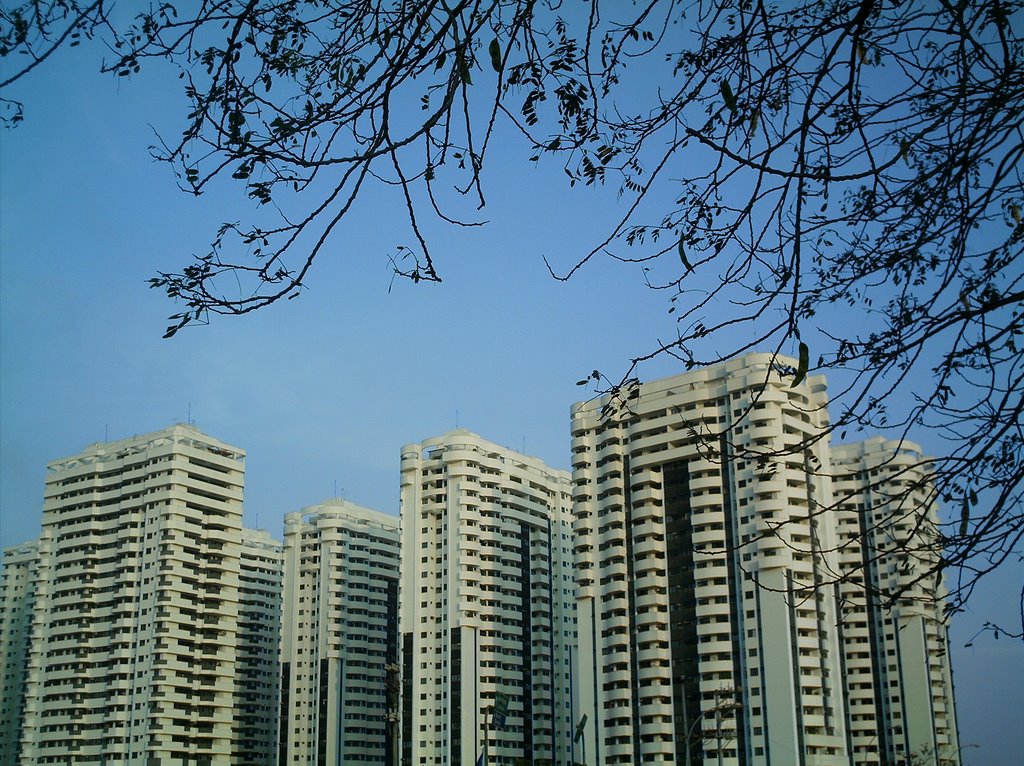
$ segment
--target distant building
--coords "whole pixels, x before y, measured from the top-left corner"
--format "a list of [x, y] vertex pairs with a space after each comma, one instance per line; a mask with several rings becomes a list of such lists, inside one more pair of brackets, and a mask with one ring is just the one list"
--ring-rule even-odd
[[935, 491], [928, 478], [928, 467], [917, 445], [878, 438], [832, 448], [843, 573], [847, 576], [840, 586], [846, 686], [852, 762], [855, 766], [902, 764], [912, 757], [915, 766], [954, 766], [960, 762], [947, 633], [943, 610], [946, 591], [933, 575], [922, 577], [940, 556]]
[[279, 763], [283, 766], [294, 764], [339, 764], [374, 763], [394, 765], [396, 727], [389, 723], [388, 712], [396, 712], [396, 701], [387, 698], [388, 666], [393, 666], [393, 679], [397, 681], [398, 645], [397, 620], [398, 609], [399, 545], [398, 517], [340, 500], [332, 500], [285, 516], [282, 663], [282, 691], [280, 713]]
[[483, 754], [486, 738], [489, 763], [572, 764], [574, 712], [572, 707], [575, 612], [572, 594], [570, 488], [568, 473], [490, 442], [468, 431], [458, 430], [401, 449], [402, 596], [401, 620], [403, 668], [402, 763], [406, 766], [473, 766]]
[[789, 764], [835, 766], [848, 763], [835, 589], [818, 585], [832, 580], [838, 565], [833, 516], [819, 512], [831, 503], [827, 442], [811, 440], [806, 448], [795, 445], [819, 434], [828, 423], [824, 378], [814, 376], [794, 387], [792, 373], [764, 353], [625, 389], [619, 398], [603, 397], [573, 406], [571, 414], [576, 575], [579, 619], [581, 712], [588, 716], [583, 739], [587, 766], [651, 763], [698, 764]]
[[24, 712], [25, 678], [31, 635], [31, 621], [34, 605], [38, 554], [36, 541], [4, 549], [0, 574], [0, 766], [17, 766], [19, 762], [19, 743]]
[[79, 454], [48, 464], [27, 675], [20, 763], [67, 763], [71, 753], [76, 764], [114, 763], [143, 766], [188, 763], [219, 766], [233, 763], [239, 698], [236, 688], [240, 553], [244, 453], [189, 426], [178, 425], [156, 433], [91, 446]]
[[271, 766], [276, 763], [278, 748], [278, 723], [280, 712], [280, 657], [282, 606], [283, 545], [266, 531], [243, 529], [240, 555], [237, 670], [236, 677], [238, 700], [236, 727], [235, 763], [257, 766]]

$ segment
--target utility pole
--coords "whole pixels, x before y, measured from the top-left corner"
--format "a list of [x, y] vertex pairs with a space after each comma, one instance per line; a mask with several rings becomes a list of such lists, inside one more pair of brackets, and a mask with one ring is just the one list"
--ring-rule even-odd
[[[723, 762], [721, 725], [722, 721], [722, 711], [727, 710], [733, 711], [734, 727], [736, 726], [736, 711], [743, 707], [742, 702], [736, 699], [736, 695], [741, 695], [743, 691], [741, 687], [719, 689], [715, 692], [716, 702], [714, 709], [715, 721], [717, 761], [718, 766], [722, 766]], [[720, 701], [722, 697], [730, 697], [729, 701], [725, 702]], [[735, 727], [733, 733], [735, 737]]]
[[714, 709], [715, 713], [716, 735], [716, 749], [718, 766], [722, 766], [723, 760], [721, 742], [721, 706], [717, 704]]
[[387, 663], [385, 667], [387, 700], [386, 717], [391, 749], [391, 766], [400, 766], [399, 731], [400, 709], [400, 666], [395, 663]]

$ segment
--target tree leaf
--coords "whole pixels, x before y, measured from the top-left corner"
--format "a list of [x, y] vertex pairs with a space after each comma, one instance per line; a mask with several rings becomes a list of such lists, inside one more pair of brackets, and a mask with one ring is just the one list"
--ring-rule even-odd
[[734, 94], [728, 81], [722, 80], [720, 87], [726, 107], [732, 112], [734, 112], [736, 108], [736, 102]]
[[502, 69], [502, 62], [500, 45], [496, 37], [490, 43], [488, 49], [492, 66], [492, 67], [497, 73], [501, 73]]
[[791, 387], [795, 387], [804, 381], [808, 372], [809, 362], [809, 350], [806, 343], [800, 342], [799, 346], [798, 365], [794, 379], [791, 384]]
[[684, 243], [682, 238], [680, 238], [677, 247], [678, 255], [688, 274], [694, 270], [686, 255]]

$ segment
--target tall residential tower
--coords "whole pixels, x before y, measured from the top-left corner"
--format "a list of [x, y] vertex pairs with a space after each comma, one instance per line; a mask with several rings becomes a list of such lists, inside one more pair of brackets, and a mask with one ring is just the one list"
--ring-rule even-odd
[[283, 545], [266, 531], [243, 528], [239, 580], [238, 638], [236, 683], [238, 698], [238, 708], [235, 721], [237, 734], [234, 754], [237, 763], [255, 766], [273, 766], [277, 759], [280, 686], [280, 648], [281, 638]]
[[830, 766], [847, 764], [836, 603], [832, 587], [821, 587], [837, 569], [832, 517], [819, 511], [831, 503], [827, 443], [814, 439], [827, 423], [824, 379], [815, 376], [794, 387], [792, 372], [765, 354], [753, 354], [737, 360], [623, 390], [620, 398], [604, 397], [572, 407], [573, 485], [576, 575], [579, 618], [581, 712], [586, 713], [586, 762], [591, 766], [643, 763]]
[[285, 516], [284, 565], [284, 602], [279, 760], [280, 766], [369, 763], [394, 765], [397, 742], [396, 701], [388, 698], [389, 675], [397, 683], [399, 546], [398, 517], [339, 500], [332, 500]]
[[3, 551], [2, 570], [0, 574], [0, 766], [16, 766], [19, 762], [19, 746], [24, 714], [26, 669], [30, 646], [32, 617], [37, 576], [38, 545], [34, 542], [10, 547]]
[[852, 761], [855, 766], [880, 766], [903, 763], [912, 756], [919, 766], [956, 766], [960, 761], [944, 605], [945, 589], [932, 572], [942, 551], [938, 533], [935, 490], [928, 478], [928, 465], [917, 445], [878, 438], [832, 448], [843, 572], [846, 576], [840, 587], [846, 685]]
[[401, 463], [403, 702], [403, 765], [473, 766], [487, 749], [491, 762], [568, 765], [572, 763], [574, 606], [572, 594], [570, 488], [568, 473], [497, 445], [467, 431], [461, 429], [402, 449]]
[[143, 766], [200, 762], [215, 766], [233, 763], [237, 695], [235, 685], [244, 453], [189, 426], [178, 425], [156, 433], [93, 446], [48, 466], [26, 686], [21, 763], [66, 763], [70, 752], [80, 764], [114, 763]]

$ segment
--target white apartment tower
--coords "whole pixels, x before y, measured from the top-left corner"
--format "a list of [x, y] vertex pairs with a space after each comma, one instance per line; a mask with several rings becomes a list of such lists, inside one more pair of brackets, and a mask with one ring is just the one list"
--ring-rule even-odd
[[794, 370], [764, 354], [752, 354], [736, 360], [623, 390], [620, 398], [605, 397], [574, 405], [571, 412], [575, 553], [579, 621], [581, 714], [586, 714], [584, 762], [591, 766], [652, 763], [740, 765], [835, 766], [848, 763], [836, 602], [831, 582], [837, 569], [834, 521], [820, 510], [831, 504], [827, 443], [811, 439], [827, 425], [825, 379], [816, 376], [792, 387]]
[[843, 572], [847, 577], [840, 586], [846, 686], [852, 763], [856, 766], [881, 766], [904, 763], [910, 758], [922, 766], [957, 766], [960, 762], [944, 607], [945, 589], [933, 576], [922, 578], [942, 553], [938, 537], [935, 491], [928, 478], [928, 465], [917, 445], [878, 438], [831, 448]]
[[17, 766], [19, 762], [19, 743], [24, 711], [25, 673], [31, 637], [31, 627], [37, 571], [37, 541], [4, 549], [0, 577], [0, 766]]
[[240, 553], [237, 666], [236, 677], [238, 700], [236, 715], [236, 742], [234, 752], [237, 763], [255, 766], [272, 766], [277, 760], [280, 687], [280, 649], [282, 606], [283, 545], [266, 531], [243, 528]]
[[345, 500], [332, 500], [285, 516], [283, 625], [279, 766], [333, 766], [337, 764], [375, 763], [395, 766], [397, 743], [397, 703], [387, 697], [388, 669], [397, 683], [398, 643], [399, 534], [397, 516], [363, 508]]
[[[485, 738], [490, 763], [571, 765], [572, 755], [575, 607], [572, 591], [571, 512], [569, 473], [495, 444], [463, 429], [401, 448], [402, 588], [401, 592], [402, 672], [402, 765], [473, 766], [483, 754]], [[504, 719], [491, 708], [508, 703]]]
[[80, 454], [48, 464], [27, 676], [20, 763], [65, 763], [155, 766], [184, 763], [217, 766], [234, 763], [234, 722], [238, 701], [235, 683], [244, 453], [183, 424], [159, 432], [91, 446]]

